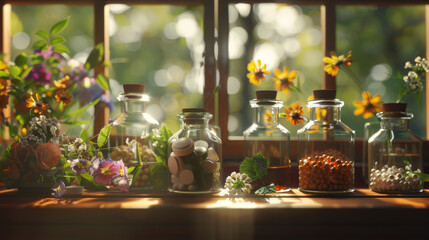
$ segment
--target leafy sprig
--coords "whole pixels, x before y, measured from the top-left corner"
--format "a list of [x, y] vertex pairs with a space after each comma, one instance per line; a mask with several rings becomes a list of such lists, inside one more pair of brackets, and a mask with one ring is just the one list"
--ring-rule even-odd
[[240, 172], [246, 174], [253, 180], [251, 181], [255, 181], [261, 178], [267, 174], [267, 169], [269, 165], [269, 163], [262, 154], [263, 153], [258, 153], [258, 154], [254, 156], [251, 158], [247, 158], [241, 163], [240, 168]]

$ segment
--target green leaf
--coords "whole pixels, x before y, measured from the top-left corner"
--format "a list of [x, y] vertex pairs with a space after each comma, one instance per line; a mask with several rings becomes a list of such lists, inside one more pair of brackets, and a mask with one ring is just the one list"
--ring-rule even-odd
[[133, 185], [136, 181], [139, 176], [139, 175], [141, 171], [142, 167], [141, 165], [137, 167], [135, 167], [133, 174], [132, 184], [130, 185]]
[[107, 189], [105, 185], [95, 182], [94, 177], [87, 172], [87, 173], [79, 175], [81, 176], [81, 178], [80, 185], [84, 186], [85, 189], [89, 190], [98, 191], [102, 191]]
[[142, 156], [140, 152], [140, 149], [139, 142], [136, 141], [136, 153], [139, 165], [142, 165]]
[[158, 132], [158, 133], [153, 135], [152, 139], [153, 147], [155, 153], [161, 160], [162, 158], [162, 162], [167, 163], [168, 157], [169, 157], [168, 140], [172, 135], [172, 133], [164, 123]]
[[33, 68], [32, 67], [28, 67], [28, 68], [24, 70], [21, 74], [21, 78], [23, 79], [30, 73]]
[[43, 40], [48, 41], [49, 41], [49, 33], [45, 30], [40, 30], [36, 32], [36, 35], [42, 38]]
[[19, 54], [15, 59], [15, 62], [16, 66], [22, 67], [26, 65], [27, 65], [27, 63], [28, 59], [26, 54], [24, 53]]
[[59, 104], [58, 109], [59, 112], [63, 112], [64, 106], [64, 104], [62, 100]]
[[64, 45], [60, 44], [61, 45], [55, 45], [53, 48], [54, 51], [58, 53], [68, 53], [70, 52], [68, 48]]
[[39, 55], [32, 55], [30, 56], [31, 58], [32, 64], [34, 64], [43, 63], [45, 59], [44, 58], [43, 56]]
[[154, 188], [159, 190], [163, 190], [167, 189], [169, 181], [170, 175], [169, 171], [167, 166], [163, 164], [156, 164], [151, 167], [150, 174], [150, 179], [151, 183]]
[[97, 144], [99, 148], [100, 148], [105, 145], [108, 141], [112, 126], [113, 125], [109, 124], [101, 129], [97, 139]]
[[48, 43], [44, 40], [39, 40], [35, 42], [32, 47], [33, 49], [37, 49], [38, 50], [43, 49], [48, 46]]
[[247, 158], [241, 163], [240, 167], [240, 171], [241, 173], [245, 173], [253, 180], [251, 181], [255, 181], [259, 179], [263, 176], [267, 174], [268, 161], [265, 158], [261, 153], [259, 153], [251, 158]]
[[54, 24], [50, 30], [50, 35], [54, 35], [59, 33], [64, 30], [64, 29], [67, 25], [69, 21], [70, 17], [68, 17]]
[[81, 121], [62, 121], [63, 124], [71, 125], [73, 126], [74, 124], [74, 126], [78, 125], [89, 124], [90, 121], [88, 120], [83, 120]]
[[67, 115], [66, 118], [70, 118], [70, 117], [78, 115], [82, 113], [88, 109], [89, 108], [95, 105], [99, 102], [100, 99], [96, 99], [96, 100], [89, 104], [88, 104], [81, 108]]
[[103, 43], [99, 43], [93, 48], [88, 57], [84, 65], [85, 70], [89, 70], [93, 68], [102, 62], [104, 53], [104, 47]]
[[56, 36], [54, 37], [53, 37], [51, 41], [51, 45], [61, 44], [62, 43], [66, 42], [66, 39], [62, 36]]
[[97, 73], [96, 81], [100, 86], [101, 88], [105, 90], [109, 90], [110, 89], [109, 80], [104, 74], [99, 73], [98, 75]]
[[11, 138], [15, 138], [18, 134], [18, 127], [14, 125], [9, 125], [9, 134]]
[[13, 78], [19, 78], [19, 76], [22, 70], [18, 67], [17, 66], [13, 66], [8, 69], [9, 71], [9, 72]]
[[87, 142], [88, 138], [88, 133], [86, 128], [83, 128], [81, 131], [81, 132], [79, 136], [83, 141], [83, 142]]
[[134, 165], [133, 167], [129, 167], [127, 170], [128, 175], [129, 174], [133, 174], [132, 173], [136, 167]]
[[254, 192], [256, 193], [254, 194], [263, 194], [276, 193], [275, 185], [272, 182], [270, 185], [262, 187]]
[[417, 172], [411, 172], [414, 174], [418, 175], [420, 180], [425, 182], [429, 182], [429, 174]]
[[4, 71], [0, 71], [0, 78], [5, 79], [9, 79], [10, 75]]

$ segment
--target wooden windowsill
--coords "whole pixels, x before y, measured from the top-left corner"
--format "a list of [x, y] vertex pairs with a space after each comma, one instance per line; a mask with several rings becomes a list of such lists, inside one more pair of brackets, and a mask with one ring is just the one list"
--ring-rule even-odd
[[391, 195], [374, 193], [366, 189], [358, 189], [353, 193], [341, 195], [325, 195], [305, 194], [294, 188], [288, 193], [266, 196], [249, 195], [245, 198], [228, 198], [218, 195], [180, 195], [169, 193], [148, 194], [144, 193], [94, 192], [85, 192], [80, 196], [59, 199], [23, 194], [14, 189], [10, 190], [2, 189], [0, 193], [0, 228], [2, 239], [21, 239], [28, 236], [34, 239], [82, 239], [128, 239], [132, 238], [147, 239], [246, 239], [278, 237], [293, 239], [333, 239], [338, 236], [347, 239], [369, 239], [390, 237], [407, 239], [428, 236], [424, 230], [429, 226], [429, 191], [417, 194], [397, 194]]

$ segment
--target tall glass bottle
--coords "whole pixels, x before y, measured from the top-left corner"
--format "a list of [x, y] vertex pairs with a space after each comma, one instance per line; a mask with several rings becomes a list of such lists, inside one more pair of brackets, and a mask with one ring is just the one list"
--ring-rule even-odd
[[151, 139], [152, 135], [159, 127], [158, 121], [145, 111], [146, 105], [150, 99], [148, 95], [144, 94], [145, 84], [124, 84], [124, 92], [119, 95], [117, 99], [121, 104], [121, 112], [118, 117], [114, 120], [109, 140], [109, 150], [108, 155], [113, 160], [122, 160], [127, 167], [138, 166], [143, 165], [136, 182], [132, 183], [133, 188], [139, 188], [152, 189], [153, 177], [150, 170], [156, 163], [155, 154], [152, 148]]
[[383, 106], [383, 112], [378, 113], [377, 116], [380, 120], [381, 129], [369, 138], [368, 142], [369, 156], [368, 166], [369, 184], [370, 190], [378, 192], [394, 193], [423, 192], [423, 183], [415, 172], [420, 172], [422, 168], [422, 140], [409, 129], [409, 120], [413, 118], [413, 114], [406, 112], [406, 103], [385, 103]]
[[244, 138], [244, 152], [245, 157], [251, 157], [259, 153], [263, 154], [269, 163], [267, 174], [260, 180], [252, 183], [253, 187], [257, 189], [263, 185], [267, 185], [273, 183], [281, 190], [290, 190], [290, 175], [291, 163], [289, 155], [290, 141], [290, 134], [288, 130], [279, 123], [279, 109], [283, 107], [283, 102], [279, 100], [276, 100], [277, 91], [256, 91], [256, 99], [250, 100], [250, 105], [254, 110], [253, 124], [243, 132]]
[[222, 144], [221, 140], [214, 132], [209, 129], [209, 122], [213, 115], [200, 108], [189, 108], [181, 110], [183, 112], [177, 115], [180, 121], [180, 129], [169, 140], [169, 148], [171, 153], [168, 162], [168, 167], [171, 174], [171, 182], [168, 191], [182, 193], [212, 193], [219, 192], [221, 188], [222, 150]]
[[307, 105], [310, 109], [310, 121], [302, 128], [298, 130], [298, 148], [299, 170], [299, 190], [307, 192], [350, 192], [354, 191], [354, 166], [355, 132], [341, 121], [341, 108], [345, 103], [335, 98], [336, 90], [314, 90], [314, 100], [309, 101]]

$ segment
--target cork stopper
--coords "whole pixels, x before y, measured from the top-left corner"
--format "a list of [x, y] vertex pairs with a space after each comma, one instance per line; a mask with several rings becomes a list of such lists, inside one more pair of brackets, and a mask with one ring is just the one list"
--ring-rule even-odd
[[255, 92], [256, 96], [256, 97], [258, 100], [263, 99], [267, 99], [274, 100], [276, 99], [277, 91], [267, 90], [260, 90]]
[[125, 84], [123, 85], [124, 91], [124, 93], [140, 93], [140, 94], [144, 93], [145, 85], [143, 84]]
[[183, 108], [182, 111], [184, 113], [199, 112], [205, 112], [207, 111], [203, 108]]
[[324, 90], [315, 90], [313, 91], [314, 99], [317, 100], [332, 100], [336, 98], [336, 90], [332, 89], [326, 89]]
[[385, 112], [406, 112], [407, 104], [408, 103], [383, 103], [382, 107], [382, 111]]

